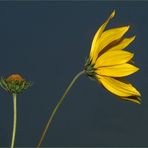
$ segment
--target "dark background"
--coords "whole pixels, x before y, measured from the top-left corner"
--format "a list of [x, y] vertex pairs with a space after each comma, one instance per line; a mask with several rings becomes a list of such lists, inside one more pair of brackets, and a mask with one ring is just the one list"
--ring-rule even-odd
[[[97, 83], [89, 80], [86, 76], [82, 76], [72, 88], [70, 92], [65, 99], [61, 107], [58, 111], [43, 143], [42, 146], [148, 146], [148, 90], [147, 92], [148, 82], [147, 74], [148, 48], [148, 2], [122, 2], [81, 1], [73, 2], [62, 2], [58, 1], [52, 2], [48, 1], [24, 2], [0, 1], [0, 76], [6, 77], [13, 73], [19, 73], [25, 78], [34, 82], [34, 85], [24, 93], [18, 96], [17, 102], [18, 108], [18, 116], [16, 140], [15, 146], [36, 146], [44, 126], [51, 112], [75, 74], [83, 69], [85, 58], [89, 53], [91, 42], [95, 32], [115, 8], [116, 12], [116, 16], [107, 27], [116, 27], [130, 24], [131, 28], [127, 34], [128, 36], [137, 35], [136, 40], [130, 45], [128, 49], [135, 53], [134, 63], [142, 69], [138, 73], [134, 74], [128, 78], [132, 83], [142, 94], [142, 105], [138, 105], [130, 102], [120, 100], [106, 91]], [[0, 88], [0, 146], [9, 146], [11, 141], [13, 114], [12, 96]]]

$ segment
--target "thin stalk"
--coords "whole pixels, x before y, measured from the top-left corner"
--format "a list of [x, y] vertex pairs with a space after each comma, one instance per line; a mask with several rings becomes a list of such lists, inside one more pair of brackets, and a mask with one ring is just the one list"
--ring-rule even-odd
[[17, 100], [16, 95], [17, 94], [13, 94], [13, 115], [14, 113], [13, 122], [13, 128], [12, 137], [11, 144], [11, 148], [14, 148], [15, 139], [16, 131], [17, 115], [17, 103], [15, 102], [17, 102], [16, 98]]
[[62, 103], [65, 97], [75, 82], [81, 75], [85, 73], [85, 70], [82, 71], [75, 76], [65, 91], [63, 95], [60, 99], [56, 106], [55, 107], [53, 111], [49, 117], [49, 118], [44, 130], [38, 143], [37, 146], [39, 148], [43, 141], [43, 139], [44, 139], [50, 125], [55, 114]]

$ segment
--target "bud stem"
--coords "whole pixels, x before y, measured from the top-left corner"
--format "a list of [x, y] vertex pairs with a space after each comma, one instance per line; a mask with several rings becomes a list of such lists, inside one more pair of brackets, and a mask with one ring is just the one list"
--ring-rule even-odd
[[16, 101], [17, 103], [16, 98], [17, 100], [16, 96], [18, 95], [14, 94], [13, 95], [13, 111], [14, 115], [13, 120], [13, 131], [12, 135], [11, 148], [14, 148], [15, 139], [16, 131], [17, 115], [17, 105]]
[[56, 112], [62, 103], [65, 97], [75, 82], [81, 75], [85, 73], [85, 70], [82, 71], [75, 76], [65, 91], [62, 97], [61, 98], [52, 112], [49, 118], [44, 130], [38, 143], [37, 147], [39, 148], [42, 142], [43, 142], [43, 138], [44, 139], [46, 134], [49, 127]]

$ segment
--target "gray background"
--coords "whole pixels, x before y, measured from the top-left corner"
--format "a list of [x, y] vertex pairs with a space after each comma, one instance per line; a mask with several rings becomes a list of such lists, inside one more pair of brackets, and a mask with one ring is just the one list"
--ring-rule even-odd
[[[57, 113], [42, 146], [148, 146], [148, 93], [147, 89], [148, 85], [147, 72], [148, 36], [148, 2], [100, 2], [95, 1], [91, 2], [87, 1], [67, 2], [53, 2], [47, 1], [43, 2], [38, 1], [34, 2], [0, 2], [0, 75], [6, 77], [13, 73], [18, 73], [23, 75], [26, 79], [34, 82], [34, 85], [24, 93], [18, 96], [18, 119], [16, 141], [15, 146], [36, 146], [38, 140], [49, 115], [63, 93], [65, 89], [76, 73], [83, 69], [85, 58], [89, 53], [92, 39], [97, 29], [106, 19], [115, 8], [116, 16], [107, 27], [116, 27], [130, 24], [131, 28], [127, 35], [129, 36], [136, 35], [136, 40], [130, 45], [128, 49], [135, 53], [134, 63], [142, 69], [138, 73], [134, 74], [128, 78], [142, 94], [142, 105], [138, 105], [133, 103], [120, 100], [106, 91], [97, 83], [89, 80], [86, 76], [82, 76], [73, 87], [65, 99], [61, 107]], [[12, 96], [0, 88], [0, 146], [9, 146], [11, 138], [13, 113], [12, 102]]]

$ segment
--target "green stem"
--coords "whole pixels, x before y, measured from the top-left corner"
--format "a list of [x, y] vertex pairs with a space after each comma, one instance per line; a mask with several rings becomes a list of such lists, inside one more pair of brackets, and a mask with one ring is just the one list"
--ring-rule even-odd
[[75, 76], [69, 85], [61, 98], [54, 109], [49, 118], [44, 130], [38, 143], [37, 146], [39, 148], [42, 142], [45, 137], [46, 134], [49, 127], [56, 112], [62, 103], [65, 97], [75, 82], [81, 75], [85, 73], [84, 69], [83, 71], [82, 71]]
[[13, 131], [12, 135], [11, 148], [14, 148], [15, 139], [16, 131], [17, 115], [17, 107], [16, 98], [16, 94], [13, 94], [13, 108], [14, 112], [13, 110], [14, 115], [13, 120]]

